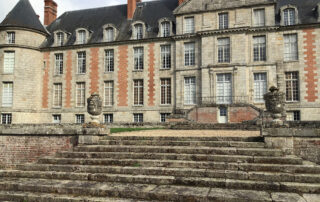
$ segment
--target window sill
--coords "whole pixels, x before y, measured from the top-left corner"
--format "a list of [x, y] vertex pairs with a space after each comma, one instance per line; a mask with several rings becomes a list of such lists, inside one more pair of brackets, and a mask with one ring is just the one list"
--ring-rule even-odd
[[144, 107], [144, 105], [133, 105], [133, 107]]
[[140, 70], [134, 70], [131, 72], [143, 72], [145, 70], [142, 69]]
[[115, 106], [113, 105], [109, 105], [107, 106], [103, 106], [103, 108], [111, 108]]
[[173, 105], [171, 104], [160, 104], [160, 107], [171, 107]]
[[160, 68], [160, 71], [166, 71], [171, 70], [171, 68]]
[[104, 74], [111, 74], [115, 72], [113, 71], [106, 71], [108, 72], [104, 72]]
[[284, 63], [298, 63], [300, 61], [298, 60], [291, 60], [287, 61], [284, 61]]

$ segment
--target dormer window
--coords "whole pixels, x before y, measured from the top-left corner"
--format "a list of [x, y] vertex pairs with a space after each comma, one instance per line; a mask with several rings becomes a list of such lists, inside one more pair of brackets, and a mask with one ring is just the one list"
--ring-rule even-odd
[[134, 26], [134, 39], [142, 39], [143, 37], [143, 25], [141, 24], [137, 24], [135, 25]]
[[296, 23], [296, 16], [295, 9], [293, 8], [288, 8], [283, 10], [283, 15], [284, 25], [286, 26], [295, 25]]
[[115, 36], [114, 32], [114, 28], [110, 27], [108, 28], [106, 28], [106, 41], [109, 42], [115, 41], [114, 40], [114, 34]]
[[170, 22], [166, 21], [164, 22], [162, 22], [161, 25], [161, 29], [162, 37], [169, 37], [171, 32], [170, 26]]
[[86, 32], [85, 30], [81, 30], [79, 31], [78, 32], [78, 44], [85, 44], [87, 39]]
[[62, 32], [58, 32], [56, 38], [57, 36], [57, 45], [61, 46], [64, 45], [64, 33]]
[[7, 43], [10, 44], [15, 44], [15, 32], [7, 32]]

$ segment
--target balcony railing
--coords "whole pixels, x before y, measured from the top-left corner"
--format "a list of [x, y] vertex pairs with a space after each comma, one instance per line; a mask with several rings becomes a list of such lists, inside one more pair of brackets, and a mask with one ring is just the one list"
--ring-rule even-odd
[[236, 104], [245, 103], [249, 103], [249, 97], [247, 96], [213, 96], [211, 97], [202, 97], [201, 100], [202, 104]]

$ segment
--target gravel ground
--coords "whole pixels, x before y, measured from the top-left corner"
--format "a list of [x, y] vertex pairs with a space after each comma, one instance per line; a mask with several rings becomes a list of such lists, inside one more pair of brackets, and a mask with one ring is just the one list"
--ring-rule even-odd
[[127, 132], [111, 134], [111, 136], [160, 136], [167, 137], [165, 136], [171, 137], [169, 136], [184, 137], [221, 137], [225, 136], [236, 137], [240, 136], [247, 137], [256, 136], [260, 136], [260, 131], [252, 131], [232, 130], [146, 130], [148, 131], [143, 131]]

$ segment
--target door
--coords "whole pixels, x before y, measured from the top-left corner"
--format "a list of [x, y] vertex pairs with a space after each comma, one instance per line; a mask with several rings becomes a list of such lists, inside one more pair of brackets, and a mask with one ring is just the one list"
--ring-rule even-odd
[[221, 123], [228, 123], [228, 111], [226, 107], [220, 107], [219, 110], [218, 122]]

